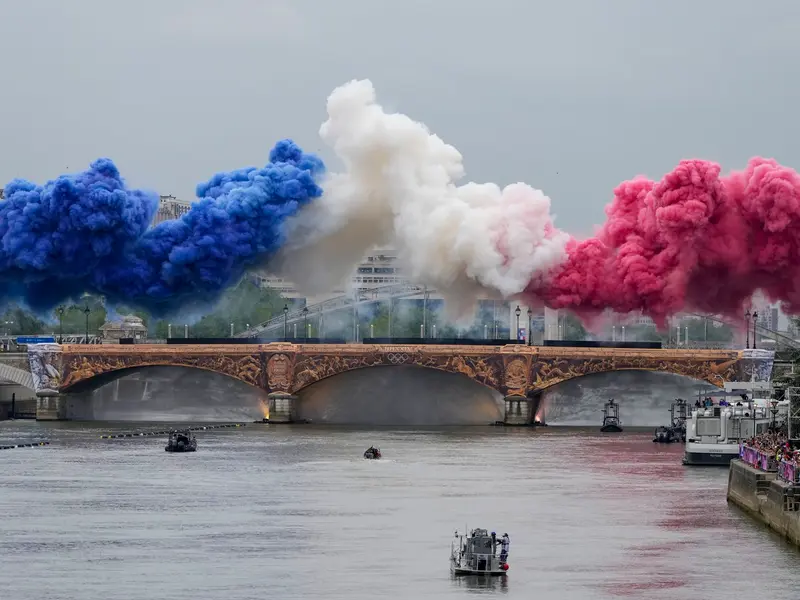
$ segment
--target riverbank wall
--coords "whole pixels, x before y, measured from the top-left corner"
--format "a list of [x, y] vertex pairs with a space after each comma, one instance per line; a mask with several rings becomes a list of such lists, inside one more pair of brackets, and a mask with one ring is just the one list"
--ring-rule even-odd
[[774, 530], [796, 545], [800, 547], [800, 486], [793, 485], [779, 479], [776, 472], [767, 472], [753, 467], [738, 459], [732, 461], [730, 465], [727, 495], [727, 500], [742, 509], [755, 519]]

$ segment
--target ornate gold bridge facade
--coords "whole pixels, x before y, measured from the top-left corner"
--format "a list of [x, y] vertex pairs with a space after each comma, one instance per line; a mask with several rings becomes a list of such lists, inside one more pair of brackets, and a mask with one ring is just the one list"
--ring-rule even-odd
[[187, 367], [216, 372], [237, 379], [267, 392], [271, 399], [291, 399], [297, 393], [318, 381], [355, 369], [407, 365], [461, 374], [495, 390], [518, 403], [551, 386], [576, 377], [615, 370], [644, 370], [674, 373], [721, 387], [729, 381], [769, 378], [775, 353], [759, 350], [704, 350], [540, 347], [510, 344], [506, 346], [315, 344], [272, 343], [256, 345], [43, 345], [30, 351], [32, 375], [40, 398], [95, 388], [132, 370], [155, 366]]

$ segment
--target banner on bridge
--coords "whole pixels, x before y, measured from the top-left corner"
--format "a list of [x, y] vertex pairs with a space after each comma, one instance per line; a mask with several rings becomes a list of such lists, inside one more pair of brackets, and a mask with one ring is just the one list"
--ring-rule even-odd
[[55, 337], [16, 337], [16, 345], [25, 345], [45, 343], [55, 343]]

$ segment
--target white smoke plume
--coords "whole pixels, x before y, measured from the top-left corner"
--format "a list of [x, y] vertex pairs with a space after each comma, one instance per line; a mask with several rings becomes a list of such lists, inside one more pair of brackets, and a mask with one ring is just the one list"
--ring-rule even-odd
[[406, 276], [415, 283], [436, 288], [445, 298], [449, 314], [465, 316], [473, 310], [477, 297], [511, 297], [523, 291], [533, 276], [542, 275], [565, 260], [568, 235], [553, 228], [550, 213], [550, 199], [540, 191], [520, 182], [502, 189], [494, 183], [455, 185], [464, 174], [461, 153], [404, 114], [388, 114], [377, 102], [374, 87], [369, 80], [353, 81], [336, 89], [327, 100], [328, 119], [320, 128], [321, 139], [331, 146], [346, 167], [343, 173], [329, 175], [323, 184], [324, 196], [303, 210], [289, 222], [289, 242], [272, 266], [287, 276], [305, 293], [321, 293], [334, 288], [350, 277], [356, 264], [375, 247], [394, 247]]

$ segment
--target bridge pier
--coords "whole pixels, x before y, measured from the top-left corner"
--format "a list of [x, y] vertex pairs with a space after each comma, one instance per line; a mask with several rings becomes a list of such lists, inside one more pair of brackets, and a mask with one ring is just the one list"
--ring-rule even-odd
[[504, 425], [514, 425], [523, 426], [532, 424], [535, 414], [534, 400], [528, 397], [519, 395], [509, 395], [504, 398], [505, 407], [504, 420]]
[[268, 395], [269, 407], [269, 419], [271, 423], [292, 423], [295, 419], [296, 414], [295, 409], [295, 403], [297, 398], [291, 394], [279, 392], [275, 392]]
[[52, 421], [67, 420], [67, 397], [64, 395], [49, 395], [47, 396], [37, 396], [36, 401], [36, 421]]

